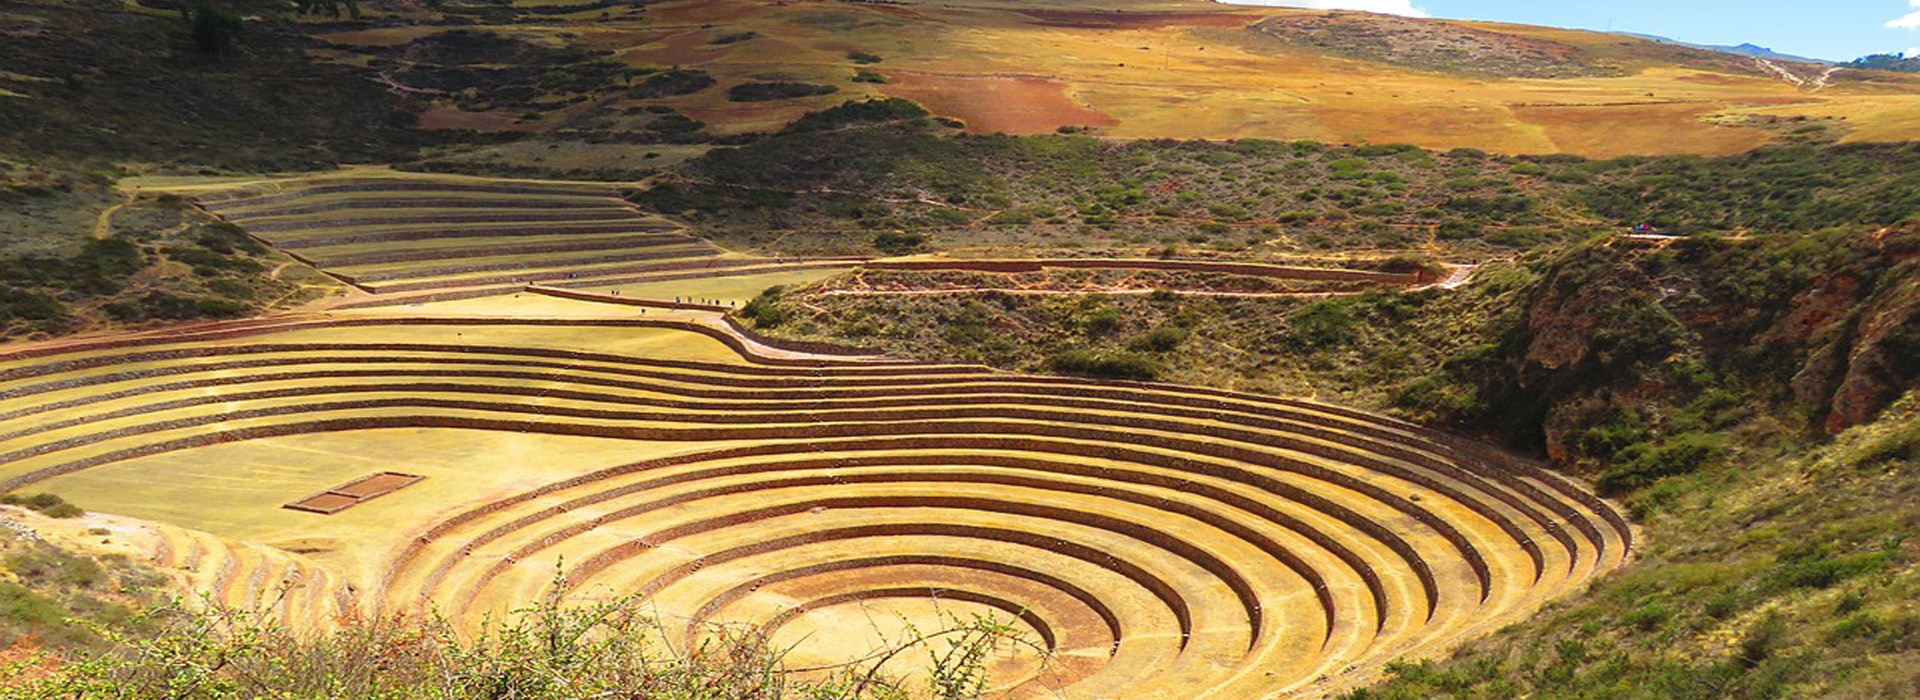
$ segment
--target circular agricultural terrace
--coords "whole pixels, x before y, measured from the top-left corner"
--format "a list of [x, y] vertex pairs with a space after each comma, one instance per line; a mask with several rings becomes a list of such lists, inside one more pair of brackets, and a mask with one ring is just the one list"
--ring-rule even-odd
[[[380, 310], [262, 320], [21, 350], [0, 359], [0, 477], [6, 488], [48, 488], [82, 502], [109, 486], [167, 495], [138, 516], [160, 521], [152, 554], [231, 602], [254, 602], [283, 578], [295, 587], [279, 604], [287, 620], [321, 626], [338, 613], [436, 610], [468, 623], [555, 593], [575, 602], [636, 595], [677, 645], [724, 628], [764, 631], [798, 668], [850, 661], [907, 636], [979, 614], [1005, 619], [1029, 644], [1008, 646], [993, 662], [994, 681], [1010, 697], [1246, 698], [1314, 695], [1364, 682], [1395, 657], [1433, 653], [1524, 617], [1552, 598], [1623, 563], [1633, 532], [1617, 511], [1578, 485], [1515, 458], [1396, 420], [1319, 403], [1178, 386], [1103, 382], [768, 350], [699, 312], [540, 317], [486, 301], [497, 315]], [[280, 508], [314, 493], [246, 460], [295, 460], [325, 439], [355, 440], [367, 453], [441, 437], [451, 450], [495, 436], [593, 444], [595, 459], [573, 464], [561, 452], [462, 456], [415, 484], [395, 476], [357, 482], [375, 461], [317, 465], [299, 475], [359, 500], [375, 482], [405, 487], [325, 514]], [[179, 504], [205, 498], [206, 513]]]

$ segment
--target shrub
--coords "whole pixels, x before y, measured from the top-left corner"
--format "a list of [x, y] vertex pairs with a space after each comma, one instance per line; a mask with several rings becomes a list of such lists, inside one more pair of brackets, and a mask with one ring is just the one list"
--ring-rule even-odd
[[1160, 364], [1151, 358], [1131, 352], [1116, 352], [1081, 349], [1062, 352], [1051, 357], [1047, 363], [1050, 370], [1059, 374], [1104, 379], [1115, 379], [1149, 381], [1157, 379], [1163, 371]]
[[230, 255], [236, 252], [243, 252], [253, 254], [263, 254], [267, 252], [266, 247], [245, 233], [244, 229], [229, 223], [222, 222], [206, 226], [201, 229], [195, 239], [196, 244], [210, 251], [224, 255]]
[[884, 58], [875, 54], [857, 51], [847, 53], [847, 58], [857, 64], [866, 65], [874, 64], [882, 62]]
[[649, 131], [662, 134], [679, 135], [695, 133], [705, 128], [707, 124], [703, 121], [680, 114], [675, 113], [662, 116], [650, 121], [645, 128]]
[[756, 328], [772, 329], [791, 321], [792, 313], [777, 302], [786, 289], [782, 286], [775, 286], [767, 289], [743, 306], [739, 312], [741, 316], [750, 320]]
[[855, 100], [824, 110], [809, 112], [796, 120], [785, 129], [790, 133], [800, 133], [832, 130], [862, 124], [874, 124], [923, 118], [929, 115], [918, 103], [901, 98], [878, 98], [876, 99]]
[[13, 319], [21, 319], [35, 321], [49, 321], [65, 317], [65, 307], [56, 299], [43, 293], [0, 286], [0, 323]]
[[875, 249], [889, 255], [906, 255], [921, 250], [927, 241], [926, 237], [922, 234], [895, 230], [876, 233], [873, 237], [871, 244]]
[[884, 75], [880, 73], [868, 70], [860, 70], [850, 80], [855, 83], [872, 84], [885, 84], [889, 82], [888, 78]]
[[831, 94], [838, 91], [837, 87], [830, 85], [822, 85], [792, 82], [755, 82], [736, 85], [728, 90], [728, 100], [736, 102], [759, 102], [784, 100]]
[[629, 89], [629, 96], [645, 99], [655, 99], [694, 94], [714, 86], [718, 82], [708, 74], [702, 71], [675, 68], [652, 75], [640, 84]]
[[1099, 309], [1088, 315], [1083, 324], [1088, 332], [1095, 335], [1104, 335], [1118, 329], [1124, 323], [1125, 315], [1118, 309], [1109, 307]]
[[1437, 237], [1442, 240], [1463, 240], [1477, 237], [1481, 231], [1481, 225], [1477, 222], [1469, 220], [1451, 219], [1441, 223], [1438, 227], [1436, 233]]
[[239, 14], [227, 8], [207, 2], [200, 2], [181, 9], [189, 25], [190, 33], [196, 47], [202, 51], [223, 58], [235, 52], [242, 32], [243, 22]]
[[[12, 678], [0, 694], [10, 698], [89, 697], [138, 698], [513, 698], [521, 700], [559, 700], [563, 698], [623, 698], [876, 700], [924, 697], [958, 700], [979, 697], [989, 683], [988, 665], [996, 651], [1012, 645], [1037, 646], [1001, 619], [950, 617], [913, 638], [890, 642], [857, 662], [802, 678], [784, 672], [783, 651], [761, 635], [720, 630], [691, 651], [659, 642], [668, 622], [646, 615], [633, 597], [579, 606], [560, 606], [557, 595], [472, 630], [457, 629], [443, 618], [350, 618], [328, 633], [300, 634], [273, 620], [270, 613], [219, 608], [201, 611], [174, 604], [138, 616], [153, 632], [139, 637], [107, 629], [105, 651], [84, 663], [49, 665], [45, 672]], [[0, 617], [27, 620], [49, 626], [63, 625], [61, 606], [13, 583], [0, 583]], [[879, 666], [901, 655], [920, 653], [933, 661], [924, 679], [895, 679]]]
[[86, 512], [55, 494], [43, 493], [26, 496], [10, 493], [0, 496], [0, 504], [24, 507], [54, 518], [72, 518], [82, 515]]
[[3, 562], [8, 570], [25, 582], [43, 585], [48, 584], [65, 587], [93, 588], [105, 580], [106, 574], [99, 564], [90, 558], [75, 556], [50, 548], [31, 548], [8, 555]]
[[1910, 461], [1920, 456], [1920, 422], [1912, 422], [1896, 430], [1869, 443], [1859, 452], [1855, 463], [1862, 468], [1871, 468], [1883, 466], [1898, 462]]
[[1734, 658], [1735, 663], [1744, 668], [1753, 668], [1770, 658], [1784, 643], [1788, 624], [1776, 614], [1767, 616], [1753, 626], [1743, 638]]
[[[50, 641], [74, 641], [88, 637], [83, 629], [78, 628], [67, 621], [69, 614], [57, 601], [37, 593], [28, 587], [9, 581], [0, 581], [0, 622], [27, 628], [43, 641], [50, 636], [54, 638]], [[12, 685], [11, 680], [6, 684], [0, 684], [0, 694], [8, 693]], [[17, 640], [0, 638], [0, 642], [12, 643]], [[9, 697], [34, 697], [26, 695], [5, 695]]]
[[1673, 615], [1672, 611], [1666, 606], [1658, 602], [1652, 602], [1629, 611], [1622, 618], [1623, 622], [1644, 632], [1650, 632], [1665, 624]]
[[1338, 299], [1328, 299], [1307, 306], [1294, 313], [1288, 320], [1285, 338], [1289, 344], [1303, 348], [1324, 348], [1351, 342], [1360, 320], [1346, 300]]
[[189, 298], [158, 291], [150, 292], [136, 300], [117, 302], [104, 306], [103, 310], [116, 320], [132, 323], [154, 320], [187, 320], [205, 318], [233, 318], [246, 315], [251, 309], [246, 305], [232, 300], [212, 298]]
[[1819, 546], [1800, 546], [1782, 553], [1773, 577], [1774, 582], [1786, 588], [1827, 588], [1847, 580], [1884, 570], [1891, 564], [1892, 554], [1880, 551], [1845, 554], [1834, 554]]
[[1187, 329], [1172, 325], [1162, 325], [1129, 341], [1128, 349], [1133, 351], [1163, 353], [1172, 351], [1185, 342], [1191, 334]]
[[1616, 465], [1600, 477], [1598, 484], [1603, 492], [1609, 495], [1616, 495], [1646, 486], [1663, 477], [1690, 473], [1707, 463], [1725, 456], [1729, 450], [1726, 439], [1723, 435], [1697, 432], [1673, 436], [1655, 445], [1637, 443], [1619, 451], [1615, 456]]
[[1368, 160], [1357, 158], [1346, 158], [1329, 162], [1326, 167], [1333, 178], [1343, 180], [1355, 180], [1365, 178], [1370, 170], [1370, 164]]

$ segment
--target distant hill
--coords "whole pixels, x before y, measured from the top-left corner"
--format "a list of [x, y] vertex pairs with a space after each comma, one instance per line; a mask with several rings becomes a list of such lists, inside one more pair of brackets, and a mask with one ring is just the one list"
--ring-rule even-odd
[[1834, 62], [1821, 59], [1811, 58], [1778, 52], [1769, 48], [1750, 43], [1744, 43], [1737, 45], [1719, 45], [1691, 43], [1657, 35], [1621, 32], [1624, 35], [1705, 50], [1763, 59], [1772, 60], [1824, 64], [1830, 64]]
[[[577, 175], [654, 164], [781, 130], [806, 114], [868, 97], [905, 98], [973, 134], [1042, 134], [1063, 130], [1108, 138], [1309, 140], [1333, 144], [1411, 144], [1432, 149], [1592, 156], [1738, 153], [1790, 139], [1810, 122], [1828, 122], [1822, 132], [1844, 141], [1920, 140], [1920, 77], [1877, 71], [1839, 70], [1752, 47], [1718, 50], [1618, 34], [1534, 26], [1182, 0], [909, 0], [773, 3], [756, 0], [564, 0], [529, 2], [362, 3], [362, 18], [287, 20], [267, 11], [246, 22], [245, 52], [222, 62], [197, 55], [172, 15], [133, 12], [110, 0], [31, 0], [0, 20], [0, 65], [0, 143], [32, 152], [52, 144], [109, 159], [140, 161], [184, 143], [206, 164], [270, 161], [291, 168], [330, 157], [366, 161], [444, 139], [464, 143], [443, 157], [525, 161]], [[523, 138], [567, 143], [557, 150], [482, 146]]]
[[[432, 20], [370, 18], [317, 33], [329, 46], [313, 54], [352, 65], [378, 66], [401, 93], [430, 104], [420, 120], [425, 127], [542, 135], [591, 143], [724, 144], [779, 130], [807, 113], [868, 97], [908, 98], [971, 133], [1042, 134], [1063, 130], [1111, 138], [1310, 140], [1335, 144], [1409, 144], [1438, 149], [1468, 148], [1511, 154], [1639, 155], [1740, 153], [1787, 139], [1810, 121], [1838, 121], [1825, 132], [1847, 141], [1920, 139], [1920, 124], [1905, 116], [1920, 108], [1920, 79], [1868, 71], [1826, 72], [1821, 64], [1770, 60], [1617, 34], [1523, 25], [1179, 0], [1009, 0], [767, 3], [742, 0], [666, 0], [614, 7], [555, 5], [549, 15], [500, 17], [497, 4], [446, 3]], [[484, 63], [450, 63], [450, 46], [483, 48]], [[469, 89], [482, 74], [512, 77], [510, 85]]]
[[1912, 56], [1905, 56], [1898, 54], [1875, 54], [1852, 61], [1846, 65], [1856, 68], [1911, 73], [1920, 73], [1920, 55]]

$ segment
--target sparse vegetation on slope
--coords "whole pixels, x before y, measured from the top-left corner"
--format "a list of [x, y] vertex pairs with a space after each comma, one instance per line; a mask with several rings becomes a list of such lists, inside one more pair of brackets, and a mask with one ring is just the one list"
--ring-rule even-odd
[[1637, 565], [1598, 584], [1591, 593], [1486, 641], [1471, 645], [1448, 661], [1398, 664], [1390, 683], [1344, 696], [1349, 700], [1412, 700], [1418, 698], [1664, 698], [1709, 700], [1823, 697], [1909, 698], [1920, 681], [1920, 617], [1913, 605], [1920, 596], [1920, 551], [1911, 535], [1920, 524], [1911, 506], [1920, 495], [1920, 464], [1913, 449], [1920, 431], [1920, 396], [1911, 396], [1878, 421], [1845, 432], [1831, 445], [1807, 448], [1795, 442], [1752, 446], [1697, 473], [1666, 478], [1636, 497], [1652, 542]]
[[[684, 166], [676, 178], [635, 196], [655, 211], [689, 217], [707, 232], [746, 245], [774, 243], [785, 249], [859, 250], [866, 241], [850, 232], [904, 230], [928, 233], [941, 248], [1016, 240], [1062, 247], [1181, 244], [1236, 250], [1259, 246], [1314, 250], [1417, 246], [1435, 242], [1493, 249], [1533, 246], [1578, 236], [1586, 227], [1565, 199], [1574, 186], [1550, 175], [1578, 168], [1464, 151], [1440, 154], [1407, 146], [1337, 147], [1308, 142], [1115, 142], [1080, 136], [981, 137], [940, 135], [897, 102], [856, 103], [798, 120], [790, 133], [739, 148], [717, 150]], [[839, 128], [894, 115], [908, 119], [865, 128]]]
[[157, 321], [234, 318], [304, 301], [334, 285], [305, 269], [274, 275], [272, 269], [293, 261], [267, 249], [238, 229], [193, 210], [182, 199], [162, 197], [142, 199], [103, 215], [103, 238], [86, 237], [76, 253], [32, 253], [0, 257], [0, 338], [38, 337]]
[[426, 137], [412, 130], [414, 117], [364, 70], [312, 62], [301, 52], [311, 41], [270, 14], [248, 25], [242, 47], [224, 59], [196, 48], [180, 15], [101, 0], [68, 3], [32, 2], [11, 4], [0, 25], [8, 40], [0, 45], [0, 86], [13, 96], [0, 97], [0, 160], [49, 158], [83, 167], [131, 162], [169, 165], [191, 171], [206, 168], [244, 171], [327, 167], [339, 162], [406, 158]]

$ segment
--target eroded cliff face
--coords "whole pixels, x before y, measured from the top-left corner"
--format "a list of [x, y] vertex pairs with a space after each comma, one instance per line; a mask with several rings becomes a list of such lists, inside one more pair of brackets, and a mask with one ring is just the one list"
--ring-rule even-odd
[[[1558, 463], [1575, 464], [1598, 457], [1586, 438], [1597, 427], [1630, 414], [1658, 433], [1660, 408], [1692, 406], [1691, 411], [1766, 411], [1787, 415], [1811, 431], [1835, 432], [1872, 420], [1900, 395], [1920, 383], [1920, 224], [1876, 232], [1829, 232], [1788, 239], [1682, 240], [1656, 244], [1620, 240], [1579, 249], [1545, 267], [1543, 277], [1525, 297], [1526, 311], [1507, 352], [1506, 386], [1482, 387], [1483, 395], [1502, 397], [1492, 409], [1505, 425], [1539, 426], [1538, 434], [1514, 436], [1541, 448]], [[1713, 391], [1719, 402], [1701, 401]]]

